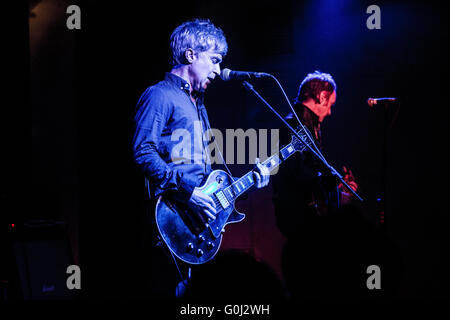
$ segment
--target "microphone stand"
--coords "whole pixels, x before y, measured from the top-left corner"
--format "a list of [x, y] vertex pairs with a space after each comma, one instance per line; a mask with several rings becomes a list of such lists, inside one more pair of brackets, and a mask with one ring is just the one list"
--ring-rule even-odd
[[[382, 157], [381, 196], [377, 200], [377, 207], [379, 215], [379, 221], [382, 226], [384, 226], [384, 231], [386, 228], [386, 218], [390, 218], [388, 210], [388, 196], [387, 191], [388, 161], [387, 157], [388, 149], [390, 145], [389, 140], [389, 134], [397, 118], [398, 114], [400, 110], [400, 106], [401, 100], [392, 100], [392, 97], [387, 100], [381, 100], [381, 106], [379, 106], [383, 108], [383, 140]], [[393, 116], [391, 112], [395, 112]]]
[[307, 147], [307, 149], [329, 169], [333, 176], [337, 177], [343, 185], [345, 185], [350, 192], [357, 198], [362, 202], [363, 200], [344, 180], [341, 174], [337, 170], [327, 163], [325, 159], [319, 155], [316, 151], [312, 149], [310, 145], [303, 140], [300, 136], [283, 118], [254, 88], [249, 82], [243, 81], [242, 83], [245, 88], [253, 93], [257, 97], [277, 116], [285, 125], [293, 135]]

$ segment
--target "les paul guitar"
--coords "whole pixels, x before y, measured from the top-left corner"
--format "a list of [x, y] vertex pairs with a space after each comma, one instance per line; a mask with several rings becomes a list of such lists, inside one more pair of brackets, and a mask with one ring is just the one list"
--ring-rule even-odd
[[[190, 213], [190, 207], [163, 196], [158, 199], [155, 212], [157, 227], [162, 238], [174, 255], [183, 261], [190, 264], [202, 264], [212, 259], [219, 250], [225, 225], [242, 221], [246, 216], [235, 209], [234, 203], [237, 198], [248, 190], [255, 184], [253, 170], [235, 181], [229, 174], [222, 170], [213, 170], [202, 187], [196, 187], [214, 199], [216, 210], [216, 219], [209, 222], [204, 220], [201, 216]], [[271, 171], [297, 151], [302, 152], [306, 147], [303, 143], [293, 136], [290, 144], [282, 148], [279, 153], [273, 155], [261, 163]], [[304, 141], [309, 141], [304, 131], [300, 130], [298, 133]]]

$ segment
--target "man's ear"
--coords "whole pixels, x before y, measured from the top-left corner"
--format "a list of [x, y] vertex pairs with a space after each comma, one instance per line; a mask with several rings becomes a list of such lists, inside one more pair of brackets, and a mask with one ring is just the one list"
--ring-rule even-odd
[[320, 92], [319, 96], [319, 100], [320, 104], [323, 104], [327, 102], [329, 98], [328, 92], [324, 90]]
[[188, 63], [192, 63], [195, 59], [195, 53], [193, 49], [190, 48], [185, 51], [185, 56], [186, 60]]

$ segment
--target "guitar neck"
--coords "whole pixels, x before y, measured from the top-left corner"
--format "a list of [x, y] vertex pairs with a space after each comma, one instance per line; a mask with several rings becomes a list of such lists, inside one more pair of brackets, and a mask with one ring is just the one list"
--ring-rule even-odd
[[[237, 180], [231, 185], [224, 190], [225, 194], [235, 199], [244, 193], [252, 187], [256, 183], [254, 178], [253, 171], [251, 171], [246, 174]], [[267, 168], [268, 168], [271, 173], [274, 169], [298, 150], [292, 143], [290, 143], [281, 149], [279, 153], [273, 155], [260, 164]]]

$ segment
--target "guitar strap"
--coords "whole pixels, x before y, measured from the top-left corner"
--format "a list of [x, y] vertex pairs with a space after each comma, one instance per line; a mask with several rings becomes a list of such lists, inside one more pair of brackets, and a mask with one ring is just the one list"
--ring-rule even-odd
[[[182, 284], [186, 285], [190, 279], [191, 275], [191, 269], [192, 268], [188, 267], [188, 273], [187, 278], [184, 278], [180, 267], [175, 257], [172, 252], [167, 245], [162, 239], [160, 235], [156, 231], [156, 238], [152, 238], [150, 241], [150, 246], [154, 247], [154, 249], [158, 248], [164, 252], [164, 255], [173, 260], [174, 263], [180, 277], [179, 287], [181, 283]], [[154, 215], [153, 209], [155, 208], [154, 198], [151, 195], [150, 184], [147, 178], [145, 178], [145, 185], [147, 189], [148, 196], [147, 200], [148, 202], [146, 206], [147, 216], [152, 218]], [[154, 219], [151, 219], [151, 227], [153, 231], [157, 229]], [[176, 291], [176, 296], [179, 297], [179, 289], [177, 286]]]
[[[232, 174], [226, 163], [221, 151], [216, 141], [216, 139], [214, 139], [214, 143], [217, 151], [218, 151], [220, 158], [228, 173], [234, 181], [236, 180], [234, 176]], [[212, 129], [210, 125], [209, 121], [205, 121], [207, 126], [207, 130], [209, 131], [208, 138], [209, 140], [211, 137]], [[205, 116], [206, 114], [206, 109], [204, 106], [201, 110], [203, 116]], [[206, 117], [206, 119], [208, 119], [207, 116]], [[203, 114], [204, 112], [204, 115]]]
[[165, 241], [161, 241], [166, 245], [168, 251], [169, 251], [172, 258], [177, 269], [181, 280], [177, 287], [176, 288], [176, 296], [179, 297], [183, 294], [184, 291], [185, 290], [180, 288], [185, 288], [185, 287], [189, 282], [191, 278], [191, 267], [188, 267], [187, 277], [185, 280], [184, 278], [177, 262], [176, 258], [173, 253], [167, 246], [164, 242]]

